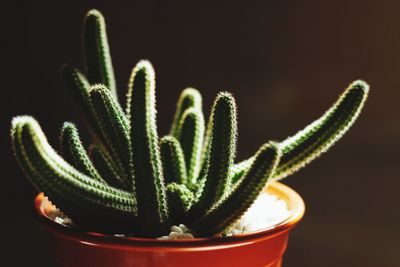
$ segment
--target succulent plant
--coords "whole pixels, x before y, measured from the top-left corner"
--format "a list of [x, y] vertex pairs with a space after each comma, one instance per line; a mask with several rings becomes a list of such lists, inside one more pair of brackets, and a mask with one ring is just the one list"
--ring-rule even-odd
[[137, 236], [156, 237], [166, 233], [172, 224], [184, 223], [198, 236], [208, 236], [225, 231], [236, 222], [251, 205], [270, 181], [281, 179], [298, 170], [327, 150], [347, 131], [357, 118], [367, 97], [368, 85], [362, 81], [353, 82], [340, 97], [338, 101], [320, 118], [293, 136], [281, 142], [266, 142], [254, 156], [242, 162], [235, 164], [237, 130], [237, 114], [235, 101], [231, 93], [221, 92], [215, 99], [206, 128], [203, 116], [201, 95], [195, 88], [184, 89], [179, 99], [169, 135], [159, 138], [156, 127], [155, 76], [152, 65], [147, 61], [140, 61], [134, 68], [130, 77], [125, 110], [118, 102], [116, 86], [103, 16], [98, 11], [92, 10], [86, 16], [84, 26], [85, 75], [74, 67], [64, 66], [62, 72], [66, 86], [80, 107], [89, 128], [93, 141], [87, 152], [74, 123], [66, 122], [62, 127], [60, 140], [62, 157], [50, 146], [37, 121], [29, 116], [18, 116], [13, 119], [11, 132], [12, 144], [17, 160], [31, 182], [39, 191], [43, 191], [55, 205], [71, 217], [78, 227], [110, 233], [131, 233]]

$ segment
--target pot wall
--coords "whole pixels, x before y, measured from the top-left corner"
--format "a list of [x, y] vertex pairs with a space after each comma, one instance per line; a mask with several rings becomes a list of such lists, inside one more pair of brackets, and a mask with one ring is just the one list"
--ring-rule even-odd
[[214, 266], [230, 266], [234, 267], [253, 266], [266, 266], [277, 267], [281, 266], [281, 260], [286, 247], [288, 236], [288, 232], [286, 232], [274, 237], [260, 242], [253, 242], [234, 245], [211, 246], [194, 248], [171, 248], [167, 249], [162, 247], [142, 248], [138, 247], [117, 249], [108, 247], [102, 245], [86, 243], [84, 241], [78, 242], [74, 240], [67, 240], [53, 235], [52, 244], [55, 260], [60, 267], [86, 267], [90, 266], [103, 267], [151, 266], [156, 267], [166, 267], [170, 266], [178, 267], [191, 266], [195, 267]]

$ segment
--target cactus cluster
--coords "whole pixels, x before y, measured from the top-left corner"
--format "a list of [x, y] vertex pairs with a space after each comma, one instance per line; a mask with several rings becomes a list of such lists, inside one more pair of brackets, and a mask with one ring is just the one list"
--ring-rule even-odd
[[60, 139], [60, 155], [50, 145], [36, 120], [29, 116], [18, 116], [13, 119], [11, 132], [12, 144], [17, 160], [31, 182], [39, 191], [43, 191], [55, 205], [71, 217], [77, 226], [107, 233], [128, 233], [144, 237], [156, 237], [167, 233], [170, 225], [184, 223], [198, 236], [209, 236], [223, 232], [235, 223], [257, 198], [269, 181], [281, 179], [303, 167], [331, 147], [351, 126], [359, 114], [367, 97], [368, 85], [361, 81], [353, 82], [340, 97], [338, 101], [320, 118], [293, 136], [281, 142], [266, 142], [254, 156], [240, 163], [235, 164], [237, 129], [237, 112], [234, 98], [230, 93], [220, 92], [215, 100], [206, 126], [203, 115], [201, 94], [195, 89], [189, 88], [184, 90], [180, 96], [170, 132], [167, 136], [159, 138], [156, 127], [155, 76], [153, 68], [148, 61], [140, 61], [134, 68], [129, 80], [127, 99], [125, 109], [119, 104], [103, 15], [92, 9], [85, 17], [83, 39], [85, 74], [73, 67], [64, 66], [62, 72], [66, 86], [80, 107], [92, 135], [92, 142], [87, 151], [80, 138], [76, 126], [69, 122], [63, 124]]

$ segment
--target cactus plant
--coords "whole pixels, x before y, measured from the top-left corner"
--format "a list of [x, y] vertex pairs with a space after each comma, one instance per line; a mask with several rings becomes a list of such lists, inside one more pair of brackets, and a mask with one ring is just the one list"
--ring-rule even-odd
[[169, 135], [159, 138], [156, 127], [155, 76], [151, 63], [142, 59], [134, 68], [129, 81], [126, 106], [124, 110], [117, 99], [116, 87], [104, 20], [100, 12], [93, 10], [86, 15], [84, 29], [85, 74], [70, 66], [64, 66], [62, 72], [66, 86], [81, 109], [93, 138], [88, 152], [80, 139], [77, 127], [69, 122], [64, 123], [61, 133], [61, 156], [49, 144], [37, 121], [29, 116], [18, 116], [13, 119], [11, 132], [12, 144], [17, 160], [31, 182], [39, 191], [43, 191], [53, 203], [72, 218], [76, 225], [88, 229], [111, 233], [123, 232], [145, 237], [155, 237], [165, 234], [172, 224], [184, 223], [198, 236], [209, 236], [227, 231], [251, 205], [270, 181], [281, 179], [303, 167], [328, 149], [348, 130], [360, 113], [368, 94], [368, 85], [362, 81], [353, 82], [340, 97], [338, 101], [320, 118], [293, 136], [281, 142], [266, 142], [252, 158], [235, 164], [237, 129], [237, 113], [234, 97], [229, 92], [220, 92], [216, 98], [206, 128], [203, 116], [201, 95], [195, 88], [184, 89], [179, 99]]

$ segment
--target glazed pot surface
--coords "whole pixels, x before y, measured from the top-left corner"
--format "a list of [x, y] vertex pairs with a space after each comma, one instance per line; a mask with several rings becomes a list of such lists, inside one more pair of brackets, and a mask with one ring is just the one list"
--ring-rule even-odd
[[188, 240], [162, 240], [147, 238], [136, 238], [118, 237], [96, 233], [79, 231], [79, 229], [69, 227], [56, 223], [47, 216], [44, 198], [43, 194], [39, 194], [35, 201], [35, 209], [40, 220], [49, 231], [51, 243], [52, 253], [56, 265], [66, 267], [87, 267], [91, 266], [104, 267], [151, 266], [157, 267], [220, 266], [242, 267], [247, 266], [264, 266], [277, 267], [281, 266], [282, 256], [286, 249], [289, 232], [302, 217], [305, 209], [302, 199], [296, 192], [281, 183], [273, 182], [268, 187], [267, 191], [285, 201], [290, 211], [290, 216], [283, 221], [269, 228], [248, 234], [225, 237], [199, 238]]

